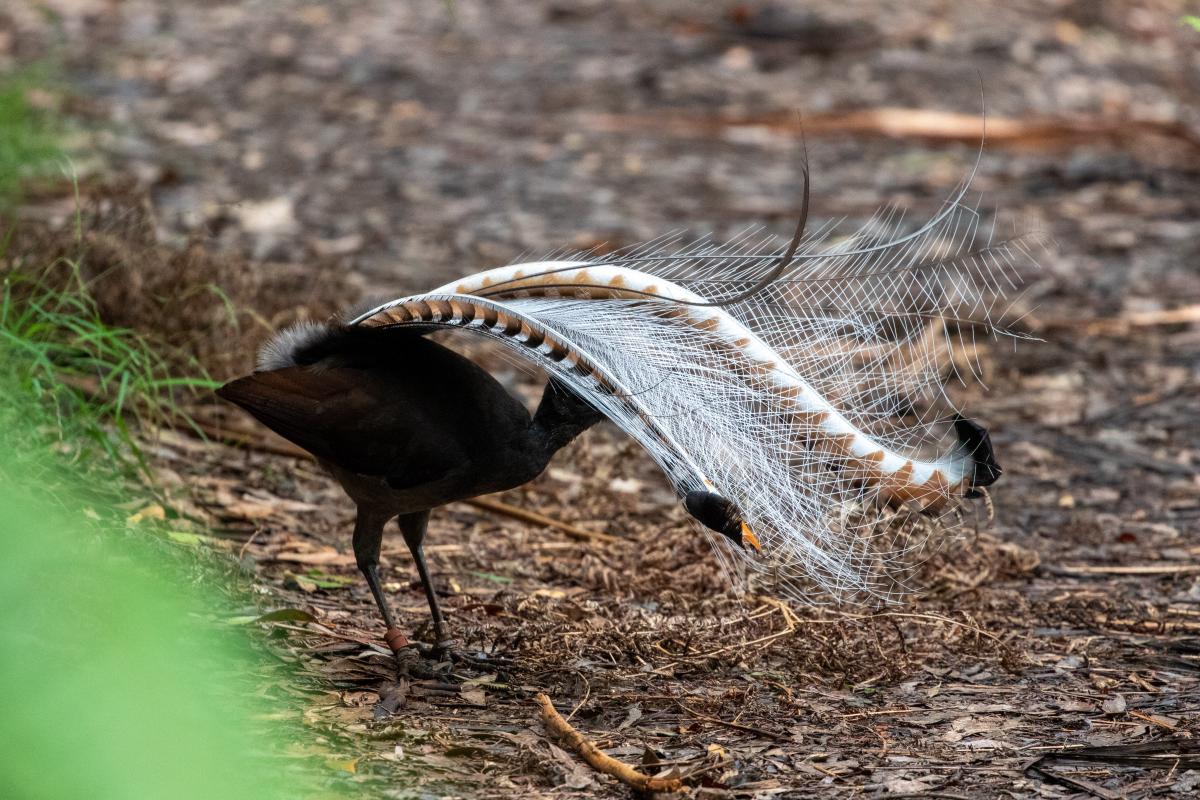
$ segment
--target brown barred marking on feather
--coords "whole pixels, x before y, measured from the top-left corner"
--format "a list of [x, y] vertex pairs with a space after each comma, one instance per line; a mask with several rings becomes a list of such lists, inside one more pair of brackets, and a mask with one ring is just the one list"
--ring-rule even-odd
[[541, 346], [544, 342], [545, 332], [541, 330], [533, 330], [526, 342], [527, 346], [535, 349]]
[[913, 465], [911, 461], [907, 461], [901, 468], [885, 478], [884, 484], [881, 488], [883, 493], [887, 496], [890, 502], [894, 501], [898, 504], [903, 502], [912, 486], [912, 479]]
[[378, 327], [384, 325], [403, 322], [406, 320], [406, 316], [396, 309], [390, 308], [384, 310], [361, 323], [370, 327]]
[[691, 316], [687, 309], [676, 305], [677, 306], [668, 306], [658, 311], [659, 316], [668, 319], [678, 319], [684, 317], [690, 318]]
[[452, 314], [452, 308], [449, 302], [442, 300], [436, 300], [429, 303], [433, 319], [438, 321], [450, 319]]
[[461, 324], [468, 324], [473, 320], [476, 309], [475, 305], [471, 303], [467, 303], [457, 300], [451, 300], [450, 303], [455, 318], [457, 318]]
[[546, 335], [542, 344], [542, 348], [547, 354], [550, 359], [557, 362], [565, 359], [570, 350], [560, 339]]
[[941, 486], [933, 485], [933, 475], [927, 482], [918, 486], [911, 484], [893, 488], [889, 498], [889, 504], [898, 507], [914, 502], [922, 512], [931, 512], [939, 510], [945, 502], [949, 500], [949, 495], [943, 480]]
[[938, 511], [950, 498], [950, 488], [947, 480], [940, 470], [935, 469], [923, 486], [925, 490], [924, 494], [916, 499], [922, 504], [922, 509], [928, 511]]
[[427, 303], [423, 301], [418, 300], [416, 301], [409, 301], [403, 304], [406, 310], [414, 319], [423, 320], [427, 320], [430, 311]]

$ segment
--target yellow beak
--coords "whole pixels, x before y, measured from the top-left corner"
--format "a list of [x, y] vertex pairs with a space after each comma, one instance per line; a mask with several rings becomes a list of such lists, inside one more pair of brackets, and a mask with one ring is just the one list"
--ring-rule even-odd
[[758, 538], [753, 532], [746, 522], [742, 522], [741, 527], [741, 534], [743, 546], [748, 546], [755, 550], [755, 552], [761, 554], [762, 550], [761, 544]]

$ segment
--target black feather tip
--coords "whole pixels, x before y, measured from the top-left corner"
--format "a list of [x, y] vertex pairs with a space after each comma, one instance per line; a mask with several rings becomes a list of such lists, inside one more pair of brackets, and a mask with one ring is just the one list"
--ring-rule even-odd
[[[956, 415], [954, 420], [955, 430], [960, 442], [971, 456], [973, 461], [973, 472], [971, 482], [971, 489], [994, 484], [1004, 472], [996, 460], [988, 431], [977, 423], [960, 415]], [[980, 493], [972, 491], [967, 494], [968, 497], [978, 497]]]

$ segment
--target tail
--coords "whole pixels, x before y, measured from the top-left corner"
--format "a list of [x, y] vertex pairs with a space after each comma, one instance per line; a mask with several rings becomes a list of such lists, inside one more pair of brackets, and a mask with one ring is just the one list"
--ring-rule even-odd
[[[836, 594], [889, 593], [892, 567], [923, 547], [921, 530], [880, 530], [866, 512], [875, 497], [932, 514], [996, 481], [1001, 473], [985, 429], [955, 414], [955, 442], [934, 458], [920, 455], [938, 440], [919, 412], [945, 400], [942, 387], [949, 373], [967, 367], [974, 373], [975, 334], [1008, 335], [998, 324], [1005, 290], [1017, 284], [1016, 263], [1027, 254], [1025, 240], [978, 242], [978, 213], [960, 204], [961, 190], [932, 221], [906, 237], [885, 238], [893, 218], [882, 214], [860, 233], [830, 248], [807, 239], [783, 274], [748, 300], [744, 291], [779, 269], [780, 257], [767, 241], [746, 239], [727, 246], [700, 245], [672, 253], [659, 246], [608, 257], [519, 264], [472, 275], [422, 295], [403, 298], [367, 311], [348, 324], [371, 328], [450, 326], [494, 337], [536, 362], [637, 439], [657, 461], [697, 519], [739, 547], [744, 563], [789, 587], [814, 584]], [[732, 297], [727, 308], [711, 304]]]

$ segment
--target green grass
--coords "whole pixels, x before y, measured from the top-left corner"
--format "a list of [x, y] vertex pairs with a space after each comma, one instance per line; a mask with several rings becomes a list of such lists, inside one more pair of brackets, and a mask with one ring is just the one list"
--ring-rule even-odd
[[202, 375], [182, 376], [174, 374], [149, 341], [134, 331], [108, 325], [101, 318], [81, 276], [78, 262], [61, 260], [38, 271], [13, 266], [23, 260], [15, 254], [5, 264], [5, 252], [0, 254], [0, 372], [16, 389], [53, 416], [53, 424], [13, 441], [12, 424], [0, 426], [0, 444], [13, 453], [51, 448], [80, 467], [106, 469], [126, 477], [150, 474], [133, 428], [143, 430], [188, 420], [179, 403], [188, 393], [213, 388], [216, 384]]
[[[102, 320], [85, 283], [79, 259], [59, 258], [50, 263], [38, 263], [38, 254], [18, 251], [16, 214], [2, 214], [19, 199], [21, 180], [61, 169], [66, 162], [63, 138], [67, 126], [47, 109], [36, 106], [30, 98], [51, 96], [48, 66], [28, 68], [0, 78], [0, 376], [15, 394], [0, 409], [0, 445], [19, 465], [25, 457], [53, 449], [76, 470], [95, 470], [117, 478], [150, 477], [134, 428], [146, 429], [184, 419], [177, 402], [188, 392], [213, 387], [197, 367], [195, 376], [174, 376], [154, 346], [136, 332], [108, 325]], [[50, 421], [33, 428], [20, 424], [23, 418], [48, 413]], [[73, 245], [63, 249], [83, 253], [83, 233], [76, 224]]]

